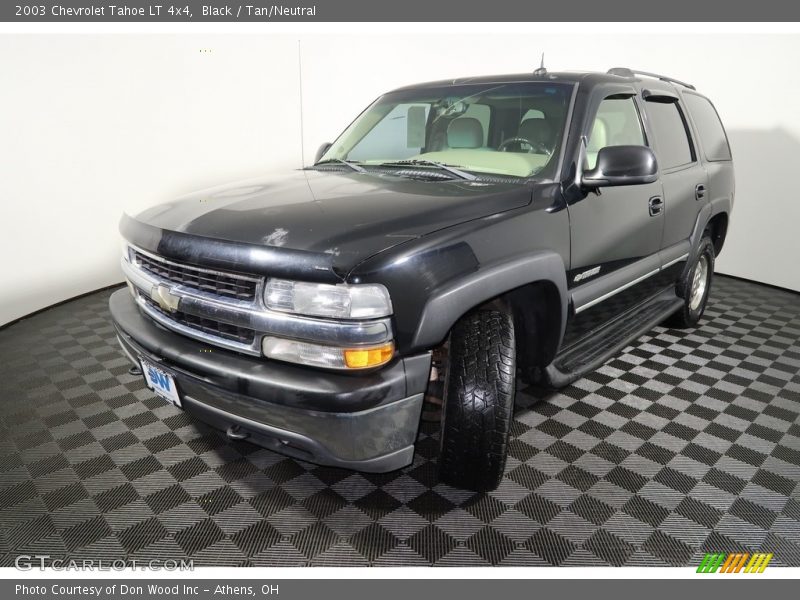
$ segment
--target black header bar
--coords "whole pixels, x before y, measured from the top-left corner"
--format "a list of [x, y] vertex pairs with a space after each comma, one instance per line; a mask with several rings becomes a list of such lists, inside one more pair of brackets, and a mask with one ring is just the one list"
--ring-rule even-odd
[[800, 21], [800, 3], [783, 0], [762, 0], [748, 3], [734, 0], [569, 0], [493, 0], [482, 2], [466, 0], [290, 0], [274, 3], [269, 0], [246, 0], [242, 2], [219, 0], [178, 0], [174, 3], [163, 1], [122, 0], [107, 2], [88, 0], [33, 1], [3, 0], [0, 4], [0, 22], [233, 22], [570, 22], [659, 22], [783, 22]]

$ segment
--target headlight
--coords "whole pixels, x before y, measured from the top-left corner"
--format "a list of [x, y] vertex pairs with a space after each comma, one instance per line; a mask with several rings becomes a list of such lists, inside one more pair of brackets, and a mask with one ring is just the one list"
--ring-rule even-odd
[[268, 279], [265, 291], [265, 302], [268, 308], [278, 311], [313, 316], [348, 319], [365, 319], [382, 317], [392, 315], [392, 306], [388, 292], [384, 286], [377, 284], [340, 284], [336, 285], [299, 282], [280, 279]]
[[387, 363], [391, 360], [394, 354], [394, 344], [390, 342], [379, 346], [344, 348], [328, 346], [288, 339], [271, 337], [264, 337], [262, 344], [262, 350], [264, 355], [269, 358], [311, 366], [335, 369], [363, 369], [377, 367]]

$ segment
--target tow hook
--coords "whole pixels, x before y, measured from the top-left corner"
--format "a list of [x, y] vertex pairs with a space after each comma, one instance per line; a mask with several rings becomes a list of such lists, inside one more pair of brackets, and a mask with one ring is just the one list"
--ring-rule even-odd
[[226, 435], [228, 439], [234, 441], [238, 441], [243, 440], [249, 437], [249, 433], [243, 430], [237, 425], [232, 425], [227, 428]]

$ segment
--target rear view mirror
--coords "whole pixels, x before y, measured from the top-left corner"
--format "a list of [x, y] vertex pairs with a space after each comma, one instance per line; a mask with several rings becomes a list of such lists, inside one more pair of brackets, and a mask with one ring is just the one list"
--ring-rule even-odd
[[584, 172], [580, 182], [584, 187], [593, 188], [608, 186], [621, 186], [645, 184], [655, 182], [658, 178], [658, 168], [656, 158], [651, 149], [645, 146], [631, 145], [622, 145], [618, 146], [608, 146], [599, 150], [595, 168]]

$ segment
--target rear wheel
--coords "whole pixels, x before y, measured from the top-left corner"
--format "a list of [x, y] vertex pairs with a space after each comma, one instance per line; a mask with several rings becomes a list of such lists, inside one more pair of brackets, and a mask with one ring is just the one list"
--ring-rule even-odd
[[449, 341], [449, 353], [444, 381], [444, 397], [441, 426], [441, 451], [439, 461], [440, 480], [453, 486], [479, 491], [493, 490], [499, 485], [504, 472], [514, 401], [516, 368], [514, 326], [512, 316], [501, 310], [483, 310], [466, 315], [452, 329]]
[[699, 251], [694, 264], [678, 283], [678, 293], [684, 300], [682, 307], [665, 321], [665, 325], [675, 328], [690, 328], [697, 325], [705, 310], [713, 278], [715, 255], [713, 243], [709, 237], [704, 237], [701, 242]]

